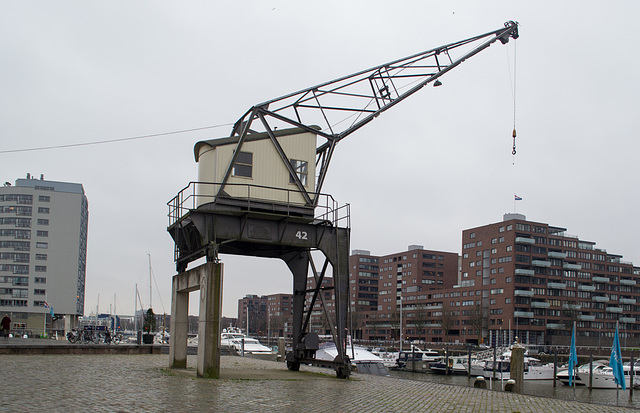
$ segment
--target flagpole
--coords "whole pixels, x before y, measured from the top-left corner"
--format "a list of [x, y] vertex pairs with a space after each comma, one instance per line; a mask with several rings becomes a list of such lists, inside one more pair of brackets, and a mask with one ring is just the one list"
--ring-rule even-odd
[[574, 374], [573, 387], [573, 400], [575, 401], [576, 380], [577, 360], [577, 351], [575, 348], [575, 335], [576, 325], [576, 321], [574, 321], [573, 324], [573, 335], [574, 349], [576, 360], [576, 362], [573, 367], [574, 369], [573, 376]]
[[[614, 343], [614, 345], [616, 349], [617, 352], [619, 348], [619, 343], [618, 330], [619, 322], [617, 319], [616, 324], [616, 330], [615, 335], [616, 343]], [[616, 405], [618, 405], [619, 397], [619, 389], [620, 385], [619, 382], [616, 388]], [[622, 355], [618, 351], [618, 356], [620, 359], [619, 363], [622, 365]], [[625, 380], [624, 375], [623, 376], [623, 380]]]
[[576, 323], [574, 320], [573, 325], [571, 340], [571, 345], [570, 350], [568, 371], [569, 373], [569, 383], [573, 388], [573, 399], [575, 400], [576, 375], [577, 357], [575, 329], [576, 331]]

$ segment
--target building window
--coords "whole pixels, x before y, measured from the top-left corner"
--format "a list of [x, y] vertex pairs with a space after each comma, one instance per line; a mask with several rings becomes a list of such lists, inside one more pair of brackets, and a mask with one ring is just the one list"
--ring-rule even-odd
[[45, 214], [49, 214], [50, 210], [49, 208], [45, 207], [38, 207], [38, 213]]
[[48, 243], [46, 242], [36, 242], [36, 248], [47, 249], [48, 247]]
[[35, 271], [38, 272], [46, 272], [47, 267], [45, 266], [35, 266]]
[[35, 283], [38, 284], [45, 284], [46, 282], [46, 277], [35, 277], [34, 280]]
[[41, 260], [46, 261], [47, 259], [47, 254], [36, 254], [35, 256], [36, 260]]
[[[307, 186], [308, 168], [308, 162], [300, 160], [290, 159], [290, 161], [293, 167], [295, 172], [297, 175], [303, 186]], [[294, 180], [292, 176], [290, 176], [290, 183], [294, 183]]]
[[50, 196], [46, 196], [40, 195], [39, 197], [39, 201], [42, 202], [50, 202]]
[[44, 237], [48, 237], [48, 231], [38, 230], [37, 232], [37, 236]]
[[38, 219], [37, 222], [38, 225], [49, 225], [49, 219]]
[[42, 289], [34, 289], [34, 295], [46, 295], [46, 290]]
[[238, 176], [252, 178], [252, 164], [253, 154], [248, 152], [239, 152], [233, 167], [233, 172], [232, 172], [234, 176]]

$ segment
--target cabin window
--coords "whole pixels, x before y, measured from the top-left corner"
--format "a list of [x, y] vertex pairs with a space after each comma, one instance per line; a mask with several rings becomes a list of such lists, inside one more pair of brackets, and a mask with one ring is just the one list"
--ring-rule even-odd
[[253, 154], [248, 152], [239, 152], [233, 167], [233, 172], [232, 172], [234, 176], [238, 176], [252, 178], [252, 164]]
[[[308, 162], [300, 160], [290, 159], [290, 161], [295, 171], [303, 186], [307, 186], [308, 168]], [[290, 176], [290, 183], [295, 183], [293, 178], [294, 177]]]

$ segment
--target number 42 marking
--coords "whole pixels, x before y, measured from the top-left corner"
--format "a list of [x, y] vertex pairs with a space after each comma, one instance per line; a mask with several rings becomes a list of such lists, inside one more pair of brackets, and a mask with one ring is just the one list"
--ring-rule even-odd
[[309, 238], [307, 238], [308, 236], [306, 231], [297, 231], [295, 235], [297, 239], [306, 240]]

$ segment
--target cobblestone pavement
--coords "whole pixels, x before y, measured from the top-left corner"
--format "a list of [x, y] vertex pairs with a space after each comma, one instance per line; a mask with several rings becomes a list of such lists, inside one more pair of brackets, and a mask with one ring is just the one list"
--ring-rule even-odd
[[168, 355], [11, 355], [0, 358], [0, 411], [13, 412], [47, 411], [52, 412], [87, 412], [91, 411], [128, 412], [134, 411], [155, 412], [169, 411], [264, 412], [564, 412], [610, 412], [639, 411], [634, 409], [590, 404], [486, 390], [385, 377], [353, 374], [349, 380], [336, 379], [332, 370], [304, 366], [296, 373], [286, 370], [285, 364], [230, 356], [222, 357], [222, 380], [195, 379], [196, 356], [189, 357], [187, 370], [168, 370]]

